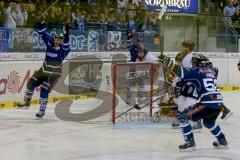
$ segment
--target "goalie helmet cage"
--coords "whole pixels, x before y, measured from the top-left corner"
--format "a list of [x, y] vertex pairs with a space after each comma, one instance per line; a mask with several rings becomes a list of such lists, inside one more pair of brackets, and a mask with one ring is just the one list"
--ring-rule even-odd
[[[147, 90], [143, 91], [146, 96], [146, 92], [147, 93], [146, 97], [140, 99], [136, 104], [147, 103], [143, 101], [146, 101], [146, 99], [148, 104], [149, 102], [149, 108], [146, 107], [144, 111], [147, 115], [151, 117], [152, 116], [153, 100], [153, 77], [154, 64], [150, 63], [140, 63], [134, 62], [136, 63], [118, 63], [113, 65], [112, 70], [112, 81], [113, 85], [112, 90], [113, 94], [112, 95], [112, 123], [115, 124], [116, 122], [116, 117], [119, 118], [121, 117], [117, 117], [121, 114], [124, 116], [125, 114], [123, 114], [129, 110], [132, 110], [128, 112], [134, 112], [138, 114], [140, 112], [134, 108], [134, 104], [134, 103], [130, 104], [125, 101], [128, 95], [128, 92], [132, 92], [130, 87], [140, 87], [135, 85], [137, 84], [135, 83], [144, 83], [142, 87], [144, 88], [148, 88]], [[122, 98], [123, 100], [123, 105], [115, 104]], [[125, 110], [121, 107], [126, 107]], [[135, 94], [133, 95], [139, 94], [135, 92]], [[133, 97], [133, 99], [135, 98], [139, 98], [137, 97]], [[118, 97], [121, 97], [117, 100], [117, 99]]]

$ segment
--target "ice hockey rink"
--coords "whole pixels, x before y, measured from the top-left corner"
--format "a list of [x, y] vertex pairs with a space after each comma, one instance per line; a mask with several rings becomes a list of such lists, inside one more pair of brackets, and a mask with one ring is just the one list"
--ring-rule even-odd
[[[114, 125], [110, 123], [95, 123], [73, 122], [59, 120], [54, 113], [54, 104], [49, 105], [45, 118], [41, 120], [36, 120], [34, 116], [39, 107], [31, 107], [30, 110], [18, 110], [16, 109], [2, 110], [0, 118], [0, 150], [1, 160], [187, 160], [191, 159], [196, 160], [239, 160], [240, 156], [240, 130], [239, 126], [240, 114], [239, 102], [240, 93], [224, 93], [225, 103], [234, 113], [228, 120], [223, 121], [219, 118], [218, 122], [226, 136], [229, 143], [229, 149], [223, 150], [217, 150], [212, 147], [212, 143], [215, 139], [206, 128], [199, 131], [195, 131], [195, 139], [197, 146], [197, 151], [193, 152], [178, 152], [178, 145], [183, 143], [183, 138], [179, 129], [171, 129], [170, 124], [166, 123], [161, 124], [150, 122], [137, 122], [119, 123]], [[90, 100], [88, 103], [81, 101], [74, 103], [79, 107], [95, 102]]]

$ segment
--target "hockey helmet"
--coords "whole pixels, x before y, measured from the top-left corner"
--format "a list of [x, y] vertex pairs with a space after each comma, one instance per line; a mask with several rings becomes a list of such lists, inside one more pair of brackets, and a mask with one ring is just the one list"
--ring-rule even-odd
[[205, 67], [203, 68], [208, 67], [212, 67], [212, 63], [207, 57], [202, 54], [196, 53], [198, 54], [194, 54], [192, 58], [192, 66], [195, 67]]
[[195, 46], [195, 43], [193, 41], [189, 40], [186, 40], [182, 42], [182, 46], [189, 48], [190, 51], [193, 51]]

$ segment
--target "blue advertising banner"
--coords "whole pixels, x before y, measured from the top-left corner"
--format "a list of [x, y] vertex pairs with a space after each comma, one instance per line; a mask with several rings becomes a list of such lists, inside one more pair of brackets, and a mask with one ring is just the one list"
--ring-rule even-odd
[[166, 5], [167, 7], [167, 12], [185, 13], [194, 14], [198, 14], [198, 0], [144, 0], [147, 5], [150, 11], [151, 10], [161, 9], [161, 5]]
[[7, 52], [8, 50], [8, 43], [10, 39], [11, 34], [11, 30], [7, 28], [1, 28], [0, 26], [0, 52]]

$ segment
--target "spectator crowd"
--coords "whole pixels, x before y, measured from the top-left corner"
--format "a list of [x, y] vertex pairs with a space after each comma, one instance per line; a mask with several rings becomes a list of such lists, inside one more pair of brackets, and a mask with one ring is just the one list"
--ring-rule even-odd
[[[18, 28], [24, 27], [31, 28], [33, 27], [37, 17], [41, 16], [44, 17], [48, 24], [53, 27], [62, 26], [63, 23], [67, 22], [71, 22], [74, 24], [74, 28], [84, 32], [88, 29], [93, 27], [99, 29], [105, 29], [109, 31], [113, 30], [116, 31], [130, 30], [132, 31], [137, 30], [141, 31], [150, 30], [157, 31], [157, 12], [153, 11], [152, 12], [148, 11], [145, 5], [144, 0], [61, 0], [56, 4], [48, 10], [48, 8], [55, 0], [18, 0], [14, 2], [8, 2], [0, 0], [0, 27], [5, 27], [13, 29]], [[48, 11], [45, 13], [46, 9]]]
[[231, 25], [235, 28], [239, 28], [240, 26], [240, 0], [212, 0], [212, 1], [216, 7], [219, 13], [223, 16], [224, 16], [227, 24]]

